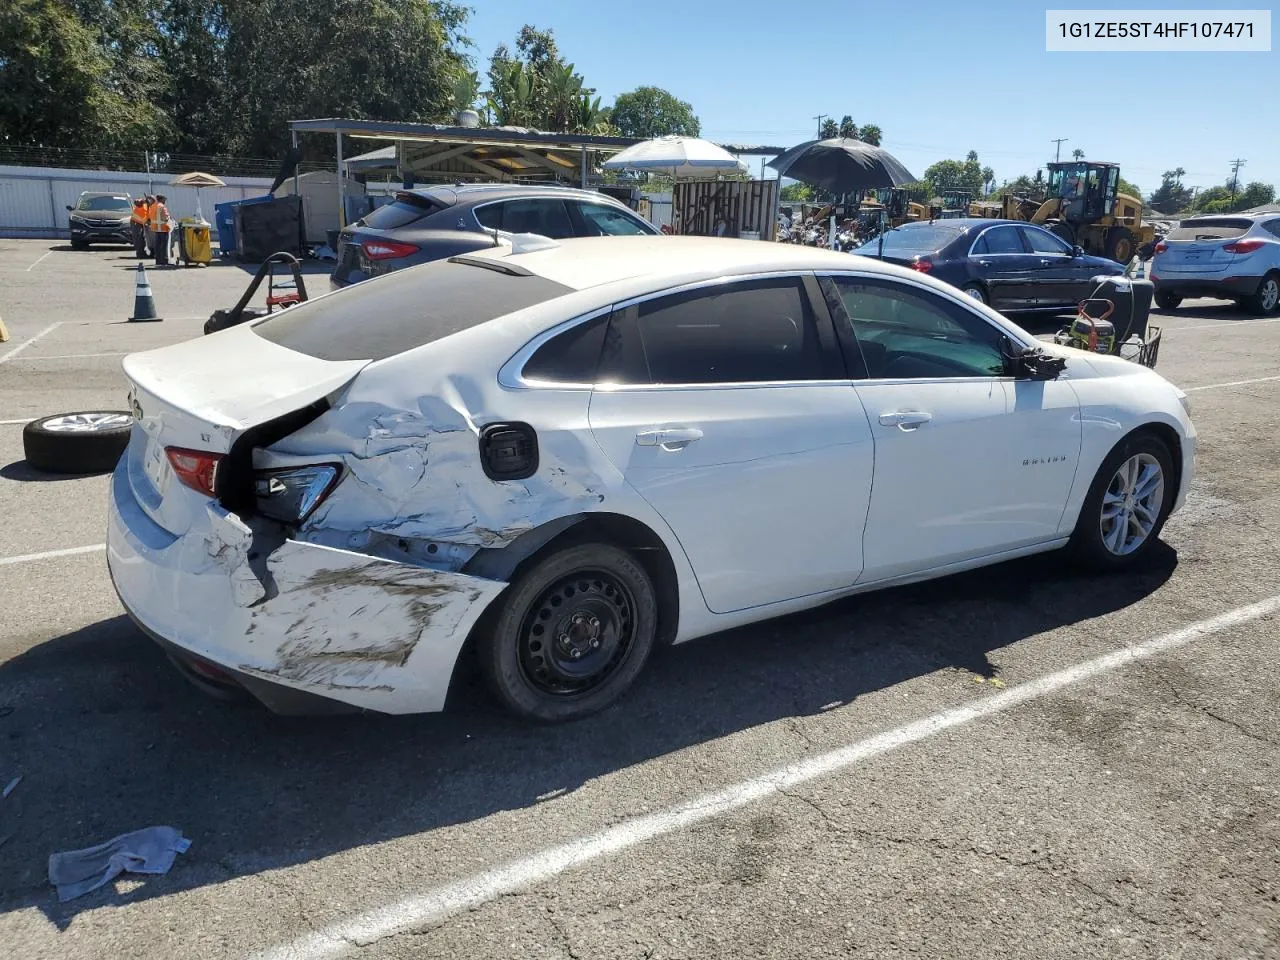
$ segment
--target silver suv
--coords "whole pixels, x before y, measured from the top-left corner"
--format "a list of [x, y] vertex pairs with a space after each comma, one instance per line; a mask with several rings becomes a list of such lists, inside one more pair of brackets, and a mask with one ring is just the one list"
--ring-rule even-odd
[[1241, 214], [1199, 216], [1184, 220], [1156, 246], [1151, 271], [1156, 303], [1161, 309], [1176, 309], [1184, 298], [1203, 297], [1235, 300], [1262, 316], [1280, 313], [1280, 213], [1255, 215]]

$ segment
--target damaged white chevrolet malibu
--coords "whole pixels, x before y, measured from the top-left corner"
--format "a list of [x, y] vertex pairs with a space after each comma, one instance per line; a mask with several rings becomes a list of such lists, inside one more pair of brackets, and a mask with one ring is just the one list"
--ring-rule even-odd
[[1196, 441], [1184, 394], [1147, 367], [1042, 343], [980, 303], [921, 273], [842, 253], [758, 241], [669, 237], [611, 237], [555, 241], [519, 236], [496, 248], [390, 274], [219, 333], [125, 359], [136, 424], [113, 478], [107, 557], [122, 605], [188, 676], [211, 692], [244, 691], [280, 713], [332, 708], [402, 713], [440, 711], [462, 656], [472, 656], [500, 702], [521, 716], [547, 722], [580, 718], [613, 703], [633, 682], [653, 649], [864, 591], [1059, 548], [1105, 570], [1141, 563], [1190, 486]]

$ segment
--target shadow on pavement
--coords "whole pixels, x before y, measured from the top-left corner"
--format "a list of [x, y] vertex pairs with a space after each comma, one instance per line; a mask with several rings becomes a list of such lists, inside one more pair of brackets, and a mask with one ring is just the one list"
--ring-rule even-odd
[[[189, 688], [160, 652], [123, 615], [46, 642], [0, 666], [0, 757], [24, 779], [0, 811], [0, 836], [11, 834], [0, 879], [0, 913], [36, 907], [63, 929], [83, 910], [158, 897], [322, 858], [334, 853], [535, 805], [542, 794], [573, 789], [602, 775], [783, 718], [806, 716], [919, 676], [955, 668], [993, 677], [990, 653], [1035, 635], [1127, 607], [1158, 589], [1175, 570], [1177, 554], [1161, 542], [1148, 569], [1123, 576], [1087, 577], [1065, 574], [1061, 557], [1049, 555], [843, 601], [809, 612], [659, 651], [629, 695], [603, 714], [571, 726], [531, 727], [502, 715], [480, 694], [473, 674], [460, 681], [450, 713], [396, 718], [375, 715], [310, 719], [274, 717], [254, 706], [217, 703]], [[149, 825], [176, 826], [194, 842], [169, 873], [120, 896], [109, 887], [62, 905], [46, 880], [49, 854], [86, 847]]]
[[[23, 482], [41, 482], [75, 480], [92, 476], [107, 475], [112, 471], [96, 471], [84, 473], [69, 474], [47, 473], [34, 468], [25, 459], [12, 462], [0, 469], [0, 478], [12, 481]], [[33, 421], [40, 417], [32, 417]]]

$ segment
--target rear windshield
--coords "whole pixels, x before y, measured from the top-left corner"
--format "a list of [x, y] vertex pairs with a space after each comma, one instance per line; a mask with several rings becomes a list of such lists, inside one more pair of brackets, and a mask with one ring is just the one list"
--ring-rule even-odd
[[1200, 239], [1211, 240], [1235, 238], [1244, 235], [1253, 225], [1253, 220], [1236, 217], [1204, 217], [1184, 221], [1166, 236], [1165, 240], [1195, 240]]
[[[907, 225], [885, 232], [883, 251], [886, 256], [916, 255], [936, 252], [959, 237], [967, 228], [936, 223], [932, 224]], [[880, 242], [878, 237], [854, 251], [861, 255], [876, 256], [880, 249]]]
[[76, 209], [83, 211], [107, 211], [118, 210], [129, 211], [130, 205], [127, 197], [113, 196], [99, 196], [95, 197], [81, 197]]
[[362, 225], [381, 230], [396, 229], [417, 221], [441, 208], [430, 201], [423, 199], [408, 200], [404, 199], [397, 199], [392, 202], [379, 207], [362, 219]]
[[257, 334], [270, 342], [325, 361], [381, 360], [427, 344], [516, 311], [563, 296], [573, 289], [536, 275], [518, 276], [468, 264], [439, 261], [369, 279], [314, 301], [287, 308], [252, 326]]

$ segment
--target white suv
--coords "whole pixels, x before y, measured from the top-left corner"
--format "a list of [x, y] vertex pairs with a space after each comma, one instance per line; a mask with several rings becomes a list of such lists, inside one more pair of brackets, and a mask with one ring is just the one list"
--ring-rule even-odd
[[1205, 215], [1184, 220], [1156, 246], [1151, 272], [1157, 306], [1167, 310], [1177, 309], [1183, 299], [1197, 297], [1235, 300], [1263, 317], [1280, 313], [1280, 213], [1264, 215]]

